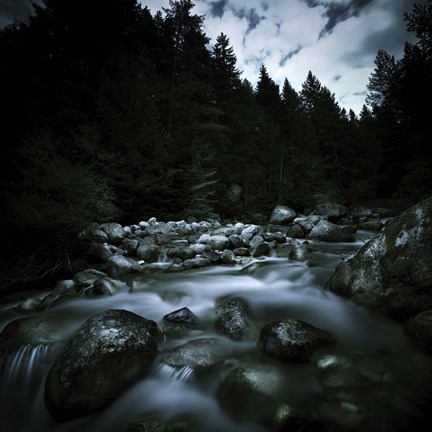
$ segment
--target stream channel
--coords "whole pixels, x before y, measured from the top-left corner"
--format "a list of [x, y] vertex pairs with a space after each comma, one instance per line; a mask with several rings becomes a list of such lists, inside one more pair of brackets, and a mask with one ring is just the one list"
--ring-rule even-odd
[[[47, 326], [53, 327], [63, 341], [52, 345], [22, 346], [18, 351], [0, 356], [0, 429], [5, 432], [125, 432], [137, 415], [148, 410], [157, 410], [168, 418], [178, 413], [191, 412], [200, 420], [200, 432], [258, 432], [271, 430], [259, 422], [259, 412], [250, 419], [235, 420], [222, 409], [216, 395], [225, 366], [239, 363], [262, 365], [271, 368], [272, 374], [256, 378], [262, 381], [259, 385], [280, 403], [280, 407], [296, 406], [331, 424], [335, 424], [343, 430], [384, 431], [411, 430], [422, 415], [419, 407], [430, 389], [431, 362], [429, 357], [416, 350], [404, 335], [402, 325], [366, 310], [328, 291], [324, 287], [339, 262], [357, 250], [374, 235], [370, 232], [358, 231], [356, 243], [334, 243], [312, 242], [316, 249], [304, 263], [287, 259], [290, 242], [277, 247], [272, 256], [258, 259], [248, 259], [236, 265], [221, 265], [175, 273], [160, 272], [135, 277], [128, 289], [114, 296], [76, 297], [66, 301], [53, 303], [48, 310], [40, 312]], [[163, 327], [162, 316], [186, 306], [199, 318], [195, 327], [167, 335], [158, 347], [163, 351], [195, 339], [211, 337], [220, 339], [223, 361], [204, 375], [198, 375], [190, 368], [175, 369], [163, 364], [158, 356], [149, 376], [131, 388], [106, 409], [98, 414], [65, 422], [55, 421], [46, 411], [43, 400], [45, 377], [65, 342], [85, 320], [98, 313], [110, 309], [124, 309], [153, 320]], [[288, 364], [266, 357], [257, 351], [256, 341], [233, 341], [216, 333], [213, 323], [215, 302], [223, 296], [240, 297], [248, 303], [258, 329], [270, 322], [289, 318], [300, 319], [332, 333], [336, 338], [336, 343], [318, 349], [306, 364]], [[7, 323], [7, 319], [0, 322], [0, 331]], [[249, 404], [246, 396], [239, 404]], [[302, 427], [301, 431], [318, 430]], [[13, 305], [1, 306], [3, 311]]]

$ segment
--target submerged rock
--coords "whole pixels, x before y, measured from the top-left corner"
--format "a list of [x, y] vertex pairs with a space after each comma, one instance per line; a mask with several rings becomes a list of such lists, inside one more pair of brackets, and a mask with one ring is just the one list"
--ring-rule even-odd
[[157, 327], [156, 323], [124, 310], [109, 310], [92, 317], [85, 322], [72, 337], [61, 351], [50, 370], [45, 382], [45, 404], [50, 414], [60, 420], [64, 420], [83, 416], [103, 409], [128, 388], [146, 376], [157, 354]]
[[178, 369], [187, 367], [199, 373], [207, 371], [223, 361], [232, 353], [232, 350], [226, 342], [220, 339], [214, 338], [203, 338], [199, 339], [196, 339], [175, 347], [161, 355], [161, 361], [170, 366]]
[[29, 345], [34, 346], [42, 344], [47, 345], [63, 342], [67, 336], [62, 327], [66, 324], [64, 318], [58, 315], [47, 319], [46, 315], [36, 314], [31, 316], [17, 319], [8, 323], [0, 334], [0, 352], [5, 351], [13, 352], [17, 350], [24, 345]]
[[264, 364], [241, 363], [227, 369], [223, 376], [221, 383], [217, 391], [216, 396], [222, 409], [231, 417], [238, 421], [255, 421], [266, 425], [271, 426], [274, 420], [278, 405], [277, 398], [282, 387], [287, 384], [283, 375], [279, 369], [272, 365]]
[[432, 197], [409, 209], [401, 215], [388, 222], [383, 231], [361, 248], [354, 257], [339, 264], [326, 286], [330, 290], [338, 294], [352, 298], [356, 303], [387, 314], [397, 319], [404, 321], [421, 312], [432, 309], [432, 240]]
[[405, 333], [422, 349], [427, 352], [432, 353], [432, 310], [428, 310], [417, 315], [411, 318], [405, 323], [404, 328]]
[[310, 324], [300, 320], [287, 319], [283, 321], [278, 321], [268, 324], [261, 329], [258, 345], [259, 350], [270, 357], [286, 362], [302, 363], [308, 361], [312, 353], [318, 348], [334, 341], [334, 337], [326, 331], [317, 328]]
[[160, 412], [155, 410], [151, 410], [143, 413], [136, 417], [134, 421], [128, 426], [127, 432], [164, 432], [165, 421], [164, 417]]
[[179, 309], [168, 314], [163, 317], [163, 320], [169, 323], [177, 325], [181, 325], [192, 326], [198, 324], [198, 319], [196, 315], [187, 307], [182, 307], [184, 308]]

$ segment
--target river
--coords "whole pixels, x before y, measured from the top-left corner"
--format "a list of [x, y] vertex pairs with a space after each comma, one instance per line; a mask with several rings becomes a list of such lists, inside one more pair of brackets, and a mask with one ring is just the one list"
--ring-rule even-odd
[[[368, 311], [325, 290], [324, 286], [339, 262], [358, 249], [373, 235], [369, 232], [358, 231], [356, 243], [313, 243], [316, 248], [306, 263], [287, 259], [288, 245], [281, 245], [273, 256], [245, 261], [241, 264], [230, 266], [221, 265], [176, 273], [159, 272], [135, 278], [129, 291], [106, 297], [78, 297], [65, 302], [54, 303], [47, 311], [40, 312], [47, 324], [53, 326], [64, 342], [90, 316], [109, 309], [125, 309], [157, 322], [163, 328], [163, 316], [182, 307], [187, 307], [200, 319], [197, 327], [168, 335], [159, 347], [164, 350], [197, 338], [210, 337], [224, 338], [216, 333], [213, 326], [214, 305], [223, 296], [240, 297], [248, 302], [258, 327], [273, 321], [291, 318], [303, 320], [335, 335], [338, 343], [318, 350], [306, 365], [289, 365], [257, 355], [256, 343], [227, 341], [226, 361], [261, 361], [277, 366], [284, 378], [274, 385], [280, 400], [305, 406], [327, 419], [333, 420], [348, 430], [377, 431], [409, 430], [422, 415], [418, 407], [429, 390], [425, 384], [430, 378], [431, 358], [416, 350], [405, 337], [400, 324]], [[203, 377], [195, 375], [193, 369], [176, 370], [156, 360], [150, 376], [137, 384], [101, 413], [72, 421], [60, 423], [51, 418], [45, 409], [43, 399], [45, 376], [62, 347], [62, 342], [51, 345], [24, 346], [16, 352], [1, 356], [0, 399], [1, 430], [7, 432], [73, 432], [111, 432], [124, 431], [137, 415], [149, 409], [156, 409], [168, 416], [181, 412], [193, 412], [201, 421], [203, 431], [256, 432], [269, 430], [255, 422], [238, 422], [231, 419], [222, 410], [215, 396], [220, 380], [219, 368]], [[1, 323], [2, 328], [7, 324], [6, 320]]]

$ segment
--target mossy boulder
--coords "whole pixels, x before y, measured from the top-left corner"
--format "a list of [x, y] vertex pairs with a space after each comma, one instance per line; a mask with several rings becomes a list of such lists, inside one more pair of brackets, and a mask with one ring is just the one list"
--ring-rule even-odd
[[432, 197], [412, 207], [399, 216], [390, 221], [379, 234], [362, 247], [354, 257], [341, 263], [336, 269], [334, 274], [327, 284], [327, 289], [344, 296], [350, 297], [356, 303], [389, 315], [398, 320], [404, 321], [417, 314], [432, 309]]

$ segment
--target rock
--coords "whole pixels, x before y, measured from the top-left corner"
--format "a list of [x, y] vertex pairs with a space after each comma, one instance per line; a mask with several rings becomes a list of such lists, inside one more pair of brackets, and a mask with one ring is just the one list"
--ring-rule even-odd
[[158, 246], [152, 245], [144, 244], [140, 246], [139, 246], [136, 253], [137, 257], [141, 258], [142, 259], [147, 263], [153, 263], [158, 261], [160, 256], [160, 249]]
[[106, 243], [108, 240], [108, 235], [101, 228], [97, 223], [93, 223], [88, 227], [81, 232], [79, 234], [79, 239], [83, 241], [101, 243]]
[[231, 354], [232, 350], [226, 342], [220, 339], [214, 338], [202, 338], [200, 339], [196, 339], [175, 347], [161, 354], [161, 361], [166, 364], [174, 368], [179, 369], [187, 367], [198, 373], [203, 373], [213, 368], [225, 360], [227, 356]]
[[296, 216], [296, 212], [290, 208], [285, 206], [276, 206], [272, 213], [270, 217], [270, 224], [281, 225], [285, 225], [290, 223], [294, 220]]
[[16, 350], [25, 345], [37, 346], [42, 344], [47, 345], [63, 342], [67, 336], [63, 327], [65, 323], [63, 318], [55, 315], [49, 319], [45, 316], [41, 314], [35, 314], [27, 317], [14, 320], [8, 323], [0, 334], [0, 352], [7, 351], [11, 352]]
[[198, 432], [202, 431], [202, 423], [198, 417], [192, 413], [184, 413], [176, 414], [167, 421], [163, 432]]
[[286, 234], [288, 237], [295, 238], [304, 238], [305, 236], [305, 232], [300, 224], [293, 224], [289, 226], [286, 232]]
[[244, 247], [248, 244], [247, 243], [244, 239], [244, 238], [237, 234], [233, 234], [229, 236], [229, 240], [232, 248], [234, 249], [242, 247]]
[[198, 240], [198, 243], [207, 244], [211, 237], [209, 234], [205, 233], [201, 235]]
[[212, 262], [208, 259], [203, 257], [197, 257], [183, 261], [183, 268], [187, 270], [191, 269], [195, 269], [210, 265], [211, 263]]
[[210, 250], [211, 249], [208, 245], [200, 243], [196, 243], [191, 245], [190, 248], [194, 254], [195, 255], [202, 254], [205, 252]]
[[157, 327], [156, 323], [124, 310], [108, 310], [92, 317], [85, 322], [69, 340], [56, 359], [47, 376], [45, 386], [45, 404], [49, 413], [57, 419], [62, 420], [70, 419], [90, 414], [105, 408], [122, 393], [147, 375], [158, 351], [157, 340]]
[[92, 292], [93, 294], [98, 295], [113, 295], [117, 293], [119, 291], [116, 285], [111, 279], [104, 277], [103, 277], [96, 280], [93, 285]]
[[[176, 247], [169, 249], [168, 249], [166, 253], [168, 258], [172, 259], [179, 258], [182, 260], [185, 260], [190, 259], [194, 257], [196, 253], [191, 247], [183, 246], [178, 246], [180, 247]], [[204, 250], [203, 249], [201, 253], [205, 251], [205, 247], [204, 245]]]
[[123, 228], [120, 224], [116, 223], [105, 223], [101, 225], [101, 229], [107, 234], [108, 238], [108, 243], [115, 244], [119, 244], [126, 237], [126, 233], [125, 233]]
[[190, 326], [196, 325], [198, 323], [198, 319], [196, 315], [187, 307], [182, 308], [165, 315], [162, 320], [173, 323], [177, 325], [179, 324], [183, 326], [183, 325]]
[[233, 234], [234, 234], [234, 228], [230, 226], [223, 226], [213, 231], [212, 236], [218, 235], [222, 235], [223, 236], [228, 237]]
[[59, 297], [57, 296], [68, 295], [74, 295], [77, 293], [75, 284], [73, 280], [69, 279], [70, 280], [64, 280], [57, 282], [52, 292], [53, 295]]
[[264, 243], [264, 238], [260, 235], [255, 235], [250, 241], [250, 247], [255, 247], [262, 243]]
[[208, 259], [211, 264], [217, 264], [221, 262], [221, 254], [219, 251], [215, 251], [211, 249], [208, 251], [207, 251], [202, 254], [202, 258]]
[[355, 219], [359, 219], [363, 217], [369, 217], [373, 215], [373, 209], [366, 207], [360, 207], [353, 209], [351, 212], [351, 216]]
[[317, 328], [310, 324], [300, 320], [288, 319], [281, 321], [276, 321], [266, 325], [261, 330], [258, 342], [258, 346], [259, 350], [268, 356], [284, 362], [304, 363], [308, 361], [312, 353], [318, 348], [335, 340], [328, 332]]
[[260, 243], [255, 246], [251, 246], [249, 249], [249, 253], [252, 257], [256, 257], [270, 254], [270, 249], [269, 244], [264, 242], [265, 243]]
[[154, 410], [150, 410], [143, 413], [138, 416], [128, 427], [127, 432], [164, 432], [165, 420], [162, 414], [158, 411]]
[[345, 206], [337, 203], [331, 202], [323, 202], [315, 205], [315, 210], [318, 215], [323, 215], [327, 217], [329, 221], [334, 221], [348, 214], [348, 208]]
[[312, 250], [311, 245], [307, 244], [294, 243], [288, 255], [288, 258], [295, 261], [306, 261], [309, 257]]
[[260, 232], [260, 227], [255, 225], [250, 225], [243, 229], [242, 233], [241, 231], [241, 236], [242, 236], [244, 240], [249, 241], [253, 238], [254, 235], [258, 234], [259, 230]]
[[122, 244], [122, 248], [126, 251], [127, 255], [132, 256], [136, 255], [136, 254], [139, 244], [138, 240], [134, 239], [125, 239]]
[[321, 220], [311, 231], [308, 236], [309, 239], [330, 242], [353, 242], [354, 238], [355, 228], [348, 226], [341, 226], [337, 225], [325, 220]]
[[246, 248], [243, 247], [239, 248], [235, 248], [233, 251], [234, 254], [238, 256], [250, 256], [249, 250]]
[[404, 330], [408, 337], [414, 341], [420, 348], [429, 353], [432, 353], [432, 310], [429, 310], [414, 316], [407, 321], [404, 326]]
[[411, 317], [425, 311], [432, 309], [432, 263], [432, 197], [407, 210], [401, 215], [388, 222], [383, 230], [361, 248], [353, 258], [346, 260], [339, 264], [326, 286], [330, 290], [338, 294], [349, 297], [356, 303], [389, 315], [398, 320], [405, 321]]
[[130, 274], [136, 273], [141, 271], [141, 267], [138, 262], [130, 258], [127, 258], [121, 255], [114, 255], [108, 260], [107, 265], [107, 272], [110, 277], [117, 279], [121, 277], [126, 276]]
[[255, 328], [249, 308], [246, 302], [240, 298], [233, 298], [231, 299], [227, 299], [216, 305], [215, 314], [215, 328], [218, 333], [225, 335], [234, 340], [244, 340], [253, 338], [255, 330]]
[[91, 285], [98, 279], [101, 277], [103, 277], [107, 276], [107, 274], [103, 272], [93, 269], [87, 269], [89, 270], [84, 270], [75, 274], [73, 278], [73, 281], [76, 287], [87, 287]]
[[100, 262], [106, 262], [113, 254], [109, 247], [107, 245], [98, 243], [92, 243], [89, 247], [87, 254], [90, 257], [94, 258]]
[[239, 222], [235, 224], [234, 229], [234, 234], [240, 235], [241, 234], [245, 227], [246, 226], [242, 223]]
[[313, 419], [312, 413], [297, 408], [284, 403], [278, 407], [278, 408], [273, 421], [273, 430], [280, 432], [288, 432], [303, 431], [303, 427], [308, 423], [310, 423]]
[[236, 263], [236, 259], [234, 254], [232, 250], [227, 249], [223, 251], [221, 255], [221, 260], [223, 264], [234, 264]]
[[214, 250], [218, 250], [222, 251], [226, 249], [230, 248], [230, 240], [226, 237], [222, 235], [216, 235], [212, 236], [209, 236], [211, 237], [207, 240], [207, 244], [213, 248]]
[[154, 226], [157, 222], [157, 221], [156, 217], [151, 217], [148, 221], [149, 226]]
[[288, 385], [282, 373], [273, 365], [266, 364], [240, 363], [226, 370], [224, 374], [220, 385], [217, 390], [216, 396], [223, 411], [236, 421], [258, 422], [267, 426], [271, 426], [277, 410], [277, 396], [283, 386]]
[[308, 215], [310, 216], [303, 217], [299, 217], [294, 219], [294, 223], [300, 225], [301, 227], [304, 231], [306, 233], [310, 232], [314, 227], [316, 225], [325, 217], [318, 215]]

